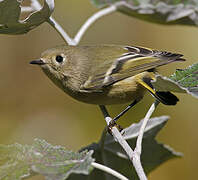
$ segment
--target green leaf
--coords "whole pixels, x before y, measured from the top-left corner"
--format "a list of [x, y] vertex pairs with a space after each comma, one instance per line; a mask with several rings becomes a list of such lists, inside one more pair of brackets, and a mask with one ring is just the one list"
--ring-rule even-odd
[[54, 7], [54, 0], [46, 0], [44, 1], [44, 5], [41, 10], [31, 13], [27, 18], [23, 20], [19, 20], [21, 13], [22, 13], [21, 10], [20, 2], [22, 2], [23, 1], [11, 0], [1, 0], [0, 3], [0, 33], [5, 34], [22, 34], [26, 33], [31, 30], [35, 28], [46, 21], [51, 15], [53, 11]]
[[170, 79], [171, 78], [164, 77], [160, 75], [156, 75], [156, 80], [152, 81], [152, 84], [156, 91], [169, 91], [181, 93], [186, 93], [186, 90], [183, 88], [176, 82]]
[[[161, 116], [163, 117], [158, 117], [150, 119], [148, 124], [146, 128], [143, 140], [143, 150], [141, 158], [142, 163], [144, 169], [147, 174], [163, 163], [170, 159], [176, 158], [181, 156], [181, 154], [174, 151], [166, 145], [158, 143], [155, 139], [156, 136], [161, 129], [166, 123], [169, 117], [165, 116]], [[94, 150], [94, 154], [93, 156], [96, 160], [96, 162], [100, 163], [113, 169], [119, 172], [130, 179], [138, 179], [135, 170], [132, 165], [125, 153], [117, 142], [115, 142], [111, 135], [107, 134], [104, 143], [104, 148], [103, 145], [102, 140], [98, 143], [91, 144], [91, 145], [83, 149]], [[75, 180], [79, 179], [84, 180], [92, 180], [90, 179], [99, 180], [117, 180], [116, 178], [110, 175], [96, 169], [95, 168], [89, 176], [85, 176], [73, 174], [68, 179]], [[134, 149], [139, 130], [142, 122], [141, 120], [138, 124], [133, 124], [129, 127], [124, 130], [124, 136], [130, 146]]]
[[156, 81], [152, 82], [153, 85], [156, 90], [161, 91], [168, 91], [179, 92], [184, 93], [185, 92], [194, 96], [198, 98], [198, 63], [197, 63], [185, 69], [178, 69], [173, 75], [168, 78], [160, 76], [157, 76]]
[[95, 160], [91, 157], [94, 151], [84, 151], [80, 153], [69, 151], [64, 148], [60, 146], [53, 146], [45, 141], [43, 140], [36, 139], [32, 145], [23, 145], [17, 144], [5, 146], [6, 145], [0, 145], [0, 179], [11, 180], [19, 180], [26, 177], [33, 175], [37, 173], [45, 176], [47, 180], [63, 180], [67, 178], [71, 173], [84, 174], [89, 174], [92, 169], [91, 163]]
[[134, 17], [151, 22], [163, 24], [167, 24], [172, 25], [172, 24], [191, 25], [198, 25], [198, 1], [194, 0], [154, 0], [156, 1], [150, 0], [91, 0], [91, 1], [96, 7], [101, 8], [114, 4], [116, 2], [122, 2], [124, 5], [118, 7], [118, 11], [119, 11], [130, 16]]

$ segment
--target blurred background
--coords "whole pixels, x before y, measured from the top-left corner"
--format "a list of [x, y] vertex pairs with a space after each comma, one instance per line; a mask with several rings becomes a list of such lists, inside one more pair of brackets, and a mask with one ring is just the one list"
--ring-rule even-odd
[[[105, 125], [105, 122], [97, 106], [85, 104], [77, 101], [66, 95], [51, 82], [43, 73], [39, 67], [28, 65], [31, 60], [38, 59], [44, 50], [57, 45], [64, 44], [64, 42], [51, 26], [46, 23], [26, 34], [16, 36], [0, 35], [0, 53], [1, 57], [0, 64], [0, 74], [1, 78], [0, 89], [0, 144], [23, 143], [32, 143], [34, 138], [42, 138], [46, 140], [50, 143], [64, 146], [72, 150], [77, 150], [93, 142], [97, 142]], [[137, 45], [184, 54], [187, 61], [183, 63], [174, 63], [163, 68], [161, 72], [164, 75], [172, 74], [176, 68], [184, 68], [198, 61], [198, 53], [196, 48], [198, 40], [198, 29], [194, 27], [184, 26], [166, 26], [148, 23], [116, 12], [101, 19], [94, 24], [85, 34], [80, 44], [108, 44]], [[198, 179], [197, 171], [198, 133], [197, 108], [198, 100], [189, 95], [185, 94], [175, 94], [180, 98], [180, 102], [175, 107], [160, 105], [153, 116], [169, 115], [171, 118], [164, 128], [157, 137], [158, 141], [169, 145], [176, 150], [184, 153], [184, 157], [180, 159], [175, 159], [168, 161], [152, 172], [149, 176], [150, 179], [155, 180], [179, 179], [183, 180], [190, 179]], [[68, 0], [66, 1], [56, 1], [55, 8], [54, 17], [72, 37], [77, 31], [87, 18], [98, 10], [91, 4], [89, 0]], [[141, 120], [154, 100], [148, 93], [145, 98], [120, 120], [120, 124], [125, 127], [136, 121]], [[126, 105], [115, 105], [107, 107], [111, 114], [115, 115], [123, 109]], [[35, 177], [31, 179], [43, 179], [40, 177]]]

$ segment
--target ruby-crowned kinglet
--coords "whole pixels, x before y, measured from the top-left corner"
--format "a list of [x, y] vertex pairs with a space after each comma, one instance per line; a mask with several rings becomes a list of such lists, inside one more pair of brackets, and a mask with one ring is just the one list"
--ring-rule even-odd
[[159, 92], [154, 89], [151, 83], [151, 81], [155, 79], [155, 71], [157, 67], [176, 61], [185, 61], [180, 57], [183, 55], [154, 50], [147, 48], [132, 46], [104, 45], [96, 45], [94, 46], [60, 46], [45, 51], [39, 60], [32, 61], [29, 63], [40, 65], [45, 74], [60, 88], [65, 92], [77, 100], [87, 103], [100, 105], [119, 104], [135, 101], [137, 102], [141, 100], [147, 90], [157, 99], [164, 104], [169, 105], [175, 105], [179, 99], [176, 96], [169, 92]]

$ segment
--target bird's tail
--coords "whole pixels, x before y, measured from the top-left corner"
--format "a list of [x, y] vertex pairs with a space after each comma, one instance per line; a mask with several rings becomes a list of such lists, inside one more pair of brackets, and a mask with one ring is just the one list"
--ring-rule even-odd
[[152, 83], [151, 85], [151, 80], [154, 80], [151, 78], [148, 77], [140, 79], [137, 81], [152, 94], [157, 100], [166, 105], [176, 105], [179, 100], [175, 95], [168, 91], [164, 92], [165, 91], [155, 91], [155, 88], [154, 90]]

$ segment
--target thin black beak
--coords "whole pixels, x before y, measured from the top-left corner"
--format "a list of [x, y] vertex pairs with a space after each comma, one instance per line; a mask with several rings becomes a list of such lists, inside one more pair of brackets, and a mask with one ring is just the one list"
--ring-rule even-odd
[[34, 60], [29, 63], [31, 64], [38, 65], [42, 65], [47, 64], [41, 60]]

